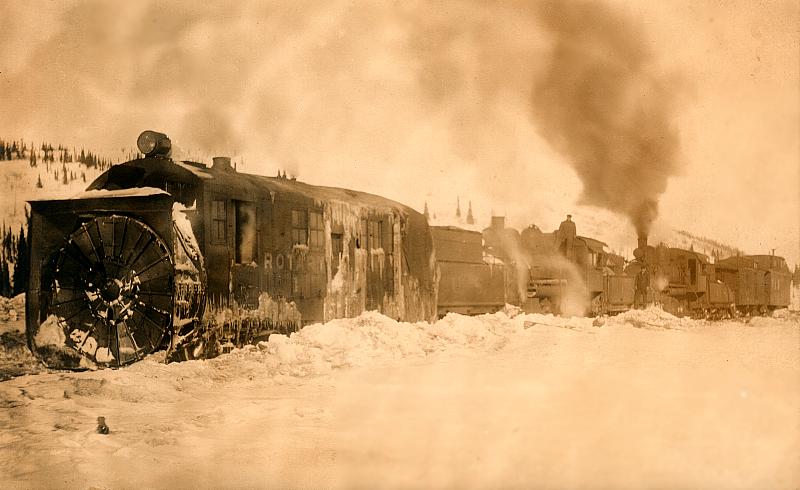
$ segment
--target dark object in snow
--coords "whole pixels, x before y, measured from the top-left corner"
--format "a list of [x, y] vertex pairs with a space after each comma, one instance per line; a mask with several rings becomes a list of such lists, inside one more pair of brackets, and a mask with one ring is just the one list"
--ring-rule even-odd
[[96, 428], [97, 433], [107, 435], [110, 431], [108, 426], [106, 425], [105, 418], [101, 416], [97, 418], [97, 424], [98, 422], [97, 430]]

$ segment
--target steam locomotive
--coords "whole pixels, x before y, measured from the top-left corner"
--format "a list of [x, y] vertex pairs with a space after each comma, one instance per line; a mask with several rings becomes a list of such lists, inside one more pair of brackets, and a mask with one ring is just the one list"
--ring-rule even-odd
[[145, 130], [136, 142], [144, 157], [113, 166], [90, 184], [86, 192], [71, 199], [30, 201], [30, 285], [27, 295], [27, 336], [30, 349], [51, 368], [119, 367], [134, 362], [163, 347], [173, 360], [211, 356], [215, 345], [242, 345], [278, 332], [288, 333], [308, 323], [353, 316], [372, 309], [403, 321], [432, 320], [436, 311], [436, 266], [431, 236], [425, 217], [407, 206], [374, 195], [344, 189], [316, 186], [283, 177], [275, 178], [239, 173], [228, 158], [215, 158], [212, 166], [171, 159], [171, 143], [167, 135]]
[[[438, 312], [440, 317], [452, 312], [469, 314], [495, 312], [509, 305], [515, 305], [527, 312], [547, 312], [584, 315], [619, 312], [631, 308], [634, 299], [633, 278], [624, 273], [624, 259], [620, 256], [609, 253], [604, 243], [588, 237], [577, 236], [570, 250], [559, 250], [555, 233], [545, 233], [533, 225], [520, 232], [505, 226], [503, 217], [493, 217], [491, 225], [482, 232], [463, 230], [450, 227], [432, 227], [440, 273]], [[449, 240], [442, 239], [445, 229]], [[452, 243], [459, 243], [459, 248], [454, 247]]]

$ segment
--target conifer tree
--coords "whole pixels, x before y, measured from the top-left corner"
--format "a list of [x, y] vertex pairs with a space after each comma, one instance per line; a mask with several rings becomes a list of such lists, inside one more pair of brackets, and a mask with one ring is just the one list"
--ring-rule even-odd
[[27, 242], [23, 226], [21, 225], [17, 247], [16, 259], [13, 276], [13, 294], [16, 295], [26, 291], [27, 290], [29, 262], [28, 257], [28, 251]]
[[12, 236], [10, 229], [6, 230], [5, 223], [3, 225], [3, 254], [6, 258], [11, 254], [13, 250], [12, 241]]
[[41, 180], [41, 176], [39, 173], [36, 185], [37, 188], [43, 188], [43, 184]]
[[11, 295], [10, 279], [9, 274], [9, 268], [5, 257], [3, 256], [0, 262], [0, 295], [7, 297]]

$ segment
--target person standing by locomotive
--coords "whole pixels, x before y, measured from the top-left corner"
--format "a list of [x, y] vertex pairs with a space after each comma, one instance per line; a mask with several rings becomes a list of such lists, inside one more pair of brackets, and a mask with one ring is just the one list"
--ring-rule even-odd
[[571, 220], [571, 216], [569, 213], [565, 220], [561, 222], [557, 233], [558, 239], [558, 243], [557, 245], [560, 252], [570, 260], [573, 260], [573, 243], [576, 237], [576, 224]]
[[646, 264], [643, 264], [636, 276], [635, 281], [635, 285], [634, 308], [637, 309], [644, 308], [648, 301], [647, 294], [649, 286], [649, 273]]

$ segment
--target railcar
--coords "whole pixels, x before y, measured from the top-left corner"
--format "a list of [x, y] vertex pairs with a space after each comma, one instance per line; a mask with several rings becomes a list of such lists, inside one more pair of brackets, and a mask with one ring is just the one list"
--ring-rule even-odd
[[404, 321], [431, 320], [436, 316], [436, 285], [434, 244], [425, 217], [407, 206], [367, 193], [239, 172], [228, 158], [215, 158], [212, 166], [172, 159], [167, 136], [146, 130], [137, 141], [143, 157], [110, 167], [89, 186], [86, 192], [72, 199], [31, 201], [31, 259], [30, 288], [27, 294], [27, 335], [30, 349], [53, 368], [115, 367], [129, 364], [164, 346], [173, 360], [212, 355], [221, 334], [238, 344], [277, 332], [287, 333], [309, 323], [356, 315], [370, 309]]
[[731, 257], [718, 261], [716, 265], [717, 276], [731, 289], [735, 297], [736, 306], [740, 313], [746, 314], [763, 313], [780, 308], [786, 308], [790, 303], [790, 297], [792, 276], [784, 258], [772, 255], [745, 255]]
[[[588, 237], [577, 237], [566, 255], [557, 248], [555, 233], [545, 233], [533, 225], [520, 232], [505, 226], [505, 218], [494, 216], [490, 226], [483, 230], [483, 260], [504, 266], [505, 280], [502, 284], [497, 277], [488, 280], [489, 267], [480, 263], [479, 233], [449, 227], [433, 232], [441, 236], [436, 242], [441, 274], [439, 296], [440, 311], [486, 312], [477, 305], [484, 303], [493, 305], [490, 310], [497, 309], [502, 297], [504, 302], [521, 307], [525, 312], [565, 312], [573, 314], [600, 313], [616, 313], [630, 308], [633, 301], [633, 278], [623, 274], [624, 260], [619, 256], [609, 253], [604, 243]], [[443, 261], [442, 256], [452, 257], [456, 250], [446, 236], [470, 237], [471, 252], [459, 249], [458, 257]], [[446, 304], [447, 298], [454, 297], [456, 291], [467, 292], [459, 298], [459, 308]], [[454, 264], [472, 263], [467, 266]]]
[[438, 316], [442, 317], [451, 312], [469, 315], [492, 313], [503, 309], [506, 303], [518, 303], [516, 291], [513, 267], [484, 251], [482, 234], [476, 231], [466, 230], [451, 226], [431, 226], [439, 273], [437, 305]]

